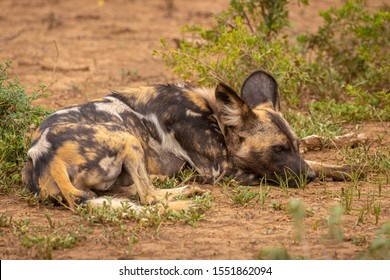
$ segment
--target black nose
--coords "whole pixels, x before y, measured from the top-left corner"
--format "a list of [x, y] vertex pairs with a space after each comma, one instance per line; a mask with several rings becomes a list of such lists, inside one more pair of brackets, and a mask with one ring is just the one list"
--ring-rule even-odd
[[316, 173], [310, 170], [309, 172], [308, 170], [307, 177], [307, 183], [312, 182], [316, 177]]

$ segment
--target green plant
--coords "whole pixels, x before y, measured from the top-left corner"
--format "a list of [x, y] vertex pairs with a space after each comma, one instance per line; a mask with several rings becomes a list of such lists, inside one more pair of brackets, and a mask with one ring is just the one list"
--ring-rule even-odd
[[[287, 0], [270, 1], [254, 0], [232, 0], [227, 11], [215, 15], [216, 23], [211, 29], [198, 26], [185, 27], [182, 32], [189, 33], [189, 38], [199, 38], [194, 40], [181, 40], [177, 48], [169, 48], [166, 41], [162, 39], [163, 50], [155, 53], [163, 57], [167, 64], [183, 79], [196, 79], [200, 85], [214, 85], [219, 80], [238, 90], [247, 74], [260, 68], [273, 74], [278, 81], [285, 101], [293, 108], [300, 103], [302, 95], [318, 101], [306, 103], [309, 115], [294, 116], [298, 113], [290, 111], [288, 118], [301, 136], [320, 132], [324, 134], [329, 131], [331, 137], [340, 132], [342, 122], [368, 120], [388, 120], [390, 115], [389, 86], [388, 82], [390, 53], [387, 47], [390, 40], [389, 23], [390, 13], [384, 9], [369, 11], [362, 0], [349, 1], [339, 9], [332, 8], [321, 14], [325, 22], [315, 34], [299, 36], [297, 45], [292, 43], [293, 39], [284, 31], [289, 27], [288, 17]], [[298, 1], [298, 3], [307, 5], [309, 1]]]
[[270, 247], [268, 248], [263, 248], [256, 257], [256, 259], [263, 260], [290, 260], [294, 258], [288, 253], [286, 248], [280, 247]]
[[270, 203], [272, 204], [270, 205], [272, 209], [276, 210], [274, 211], [279, 211], [283, 210], [283, 205], [279, 202], [274, 200]]
[[12, 226], [14, 234], [18, 236], [22, 236], [29, 232], [30, 228], [29, 227], [30, 223], [30, 219], [28, 218], [24, 219], [23, 221], [23, 219], [17, 220], [12, 222]]
[[[258, 196], [263, 196], [263, 201], [265, 198], [265, 194], [262, 190], [262, 186], [260, 186], [260, 192], [258, 191], [254, 191], [255, 187], [244, 186], [239, 184], [236, 180], [229, 178], [225, 178], [225, 179], [221, 184], [225, 194], [227, 195], [232, 202], [232, 203], [241, 205], [245, 207], [249, 205], [253, 205], [254, 204], [262, 198]], [[268, 190], [269, 192], [269, 187]]]
[[12, 217], [6, 214], [2, 214], [0, 217], [0, 228], [3, 227], [10, 227], [12, 222]]
[[177, 222], [183, 222], [190, 225], [194, 228], [198, 223], [198, 222], [204, 218], [204, 212], [210, 208], [212, 203], [213, 197], [211, 194], [204, 194], [201, 196], [197, 196], [193, 199], [194, 203], [194, 207], [187, 210], [175, 211], [169, 210], [165, 212], [165, 219], [170, 221]]
[[375, 222], [376, 226], [378, 224], [381, 212], [381, 204], [379, 203], [377, 204], [375, 204], [374, 207]]
[[231, 200], [235, 203], [245, 206], [249, 205], [252, 200], [257, 197], [258, 197], [259, 193], [258, 192], [254, 192], [252, 188], [251, 187], [243, 186], [238, 186], [237, 188], [232, 190], [233, 195], [231, 196]]
[[49, 224], [50, 228], [55, 228], [55, 224], [52, 219], [50, 214], [47, 212], [46, 211], [45, 216]]
[[53, 254], [52, 256], [53, 251], [62, 248], [72, 248], [76, 245], [79, 240], [83, 238], [82, 236], [79, 236], [74, 233], [64, 235], [58, 234], [52, 233], [54, 234], [42, 235], [23, 235], [21, 238], [21, 245], [28, 248], [32, 248], [32, 247], [36, 248], [41, 255], [45, 259], [53, 259]]
[[134, 232], [132, 232], [130, 236], [128, 238], [128, 244], [127, 248], [126, 253], [128, 256], [131, 256], [134, 246], [135, 245], [139, 242], [139, 238], [138, 235]]
[[183, 222], [195, 227], [200, 220], [204, 218], [204, 214], [202, 211], [198, 211], [194, 208], [190, 208], [192, 209], [186, 210], [176, 211], [168, 210], [166, 214], [167, 220], [175, 222]]
[[110, 202], [110, 198], [108, 198], [108, 203], [102, 206], [94, 207], [89, 203], [82, 204], [77, 206], [76, 212], [79, 216], [90, 224], [112, 224], [117, 225], [121, 224], [122, 220], [128, 219], [135, 218], [136, 214], [134, 210], [130, 208], [128, 204], [124, 203], [122, 207], [117, 209], [112, 208]]
[[11, 79], [7, 72], [11, 65], [11, 61], [4, 64], [0, 64], [0, 117], [1, 121], [0, 132], [0, 193], [9, 192], [11, 184], [21, 184], [21, 170], [25, 159], [26, 153], [29, 143], [29, 132], [30, 128], [35, 127], [39, 124], [43, 117], [49, 112], [40, 107], [33, 107], [31, 102], [44, 94], [45, 87], [41, 86], [30, 95], [26, 94], [26, 89], [22, 86], [18, 78]]
[[379, 259], [388, 260], [390, 257], [390, 221], [387, 221], [382, 227], [377, 234], [376, 238], [372, 241], [367, 250], [367, 251], [359, 255], [358, 258], [363, 259]]
[[313, 134], [321, 136], [327, 138], [331, 139], [341, 134], [342, 128], [342, 122], [336, 121], [328, 114], [326, 110], [313, 110], [313, 106], [309, 105], [307, 113], [298, 112], [289, 108], [284, 114], [284, 116], [291, 126], [298, 137], [302, 138]]
[[301, 201], [297, 199], [294, 199], [290, 200], [288, 205], [288, 209], [293, 219], [296, 230], [294, 237], [297, 241], [301, 242], [304, 241], [305, 235], [304, 229], [303, 220], [304, 217], [306, 212], [305, 207]]
[[[225, 16], [226, 18], [237, 17], [245, 19], [246, 24], [253, 33], [261, 34], [267, 38], [271, 39], [271, 38], [280, 34], [284, 28], [289, 26], [288, 13], [287, 5], [291, 1], [287, 0], [277, 0], [273, 1], [253, 0], [246, 1], [240, 0], [232, 0], [230, 3], [230, 9], [226, 12], [221, 14], [221, 17]], [[308, 0], [297, 0], [298, 4], [308, 5]]]
[[[238, 89], [246, 76], [254, 70], [261, 69], [268, 71], [274, 75], [278, 81], [282, 92], [290, 104], [298, 105], [299, 99], [299, 93], [305, 81], [309, 78], [305, 69], [304, 61], [296, 49], [290, 46], [286, 38], [280, 34], [282, 28], [288, 25], [287, 17], [288, 11], [286, 5], [289, 1], [282, 0], [270, 1], [252, 0], [248, 1], [232, 1], [228, 10], [215, 16], [216, 24], [213, 28], [209, 29], [198, 26], [184, 27], [184, 32], [190, 33], [192, 37], [201, 37], [200, 41], [181, 40], [177, 49], [169, 48], [166, 40], [162, 39], [163, 51], [154, 54], [162, 56], [166, 63], [172, 67], [175, 73], [184, 79], [195, 78], [200, 85], [212, 85], [219, 81], [227, 84], [233, 88]], [[298, 1], [303, 4], [308, 1]]]
[[[375, 175], [376, 178], [379, 175], [383, 175], [376, 179], [379, 185], [378, 189], [381, 190], [381, 186], [385, 180], [386, 183], [389, 179], [388, 172], [390, 165], [390, 148], [385, 146], [377, 148], [373, 151], [372, 146], [368, 145], [362, 145], [355, 148], [344, 148], [340, 150], [340, 152], [347, 163], [353, 165], [367, 165], [370, 169], [370, 173]], [[360, 174], [356, 174], [357, 176]]]
[[[268, 185], [264, 186], [262, 181], [260, 184], [260, 189], [259, 193], [262, 209], [266, 208], [265, 207], [265, 201], [269, 196], [270, 190], [271, 192], [271, 187]], [[263, 187], [265, 187], [265, 191], [264, 192]]]
[[350, 180], [351, 181], [346, 184], [348, 184], [346, 188], [342, 187], [341, 192], [341, 201], [345, 211], [349, 214], [353, 209], [353, 203], [356, 196], [357, 195], [359, 200], [360, 198], [360, 191], [359, 187], [360, 181], [360, 175], [361, 171], [357, 170], [359, 171], [353, 172], [349, 175], [348, 176]]
[[388, 90], [384, 90], [377, 92], [368, 92], [360, 87], [348, 85], [346, 85], [345, 97], [350, 99], [348, 103], [341, 103], [337, 102], [333, 99], [329, 100], [324, 99], [319, 101], [310, 103], [308, 107], [311, 116], [317, 116], [318, 119], [324, 119], [331, 123], [346, 122], [354, 122], [366, 120], [375, 120], [386, 121], [390, 120], [390, 93]]
[[336, 241], [340, 242], [343, 240], [344, 236], [342, 229], [341, 222], [340, 220], [343, 212], [343, 208], [340, 206], [333, 206], [330, 208], [330, 212], [327, 218], [329, 230], [329, 234], [332, 239], [333, 237]]
[[365, 6], [365, 0], [349, 0], [340, 9], [333, 8], [321, 13], [324, 23], [314, 35], [302, 35], [297, 39], [304, 45], [303, 49], [309, 60], [309, 69], [312, 79], [308, 89], [316, 95], [323, 97], [330, 96], [337, 101], [345, 99], [341, 91], [349, 84], [374, 92], [389, 88], [389, 66], [390, 54], [388, 46], [390, 42], [390, 13], [383, 8], [371, 13]]
[[183, 185], [189, 182], [193, 183], [195, 181], [197, 174], [196, 170], [192, 168], [186, 167], [180, 170], [177, 174], [171, 177], [155, 177], [152, 181], [155, 187], [163, 189], [167, 189], [174, 188], [180, 185]]

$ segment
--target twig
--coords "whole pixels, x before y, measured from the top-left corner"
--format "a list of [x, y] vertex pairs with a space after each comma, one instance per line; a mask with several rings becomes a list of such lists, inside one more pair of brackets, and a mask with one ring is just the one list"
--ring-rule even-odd
[[226, 20], [220, 16], [217, 15], [216, 18], [222, 21], [227, 25], [234, 29], [236, 29], [236, 26], [230, 22]]
[[[46, 90], [54, 83], [53, 81], [53, 77], [57, 67], [59, 58], [59, 50], [57, 45], [56, 40], [53, 40], [54, 46], [55, 44], [56, 52], [56, 59], [55, 64], [52, 71], [52, 79], [48, 86], [47, 85]], [[41, 66], [42, 68], [42, 65]]]
[[251, 23], [249, 18], [246, 12], [244, 10], [243, 12], [244, 16], [248, 26], [252, 34], [254, 34], [254, 30]]
[[[219, 75], [219, 73], [215, 71], [215, 69], [205, 62], [191, 55], [183, 53], [180, 53], [176, 51], [172, 52], [175, 54], [182, 55], [195, 61], [201, 64], [206, 67], [211, 71], [210, 75], [214, 77], [216, 79], [221, 82], [224, 82], [223, 78]], [[216, 72], [217, 75], [216, 75], [212, 72]]]
[[381, 123], [384, 128], [386, 132], [386, 134], [390, 134], [386, 126], [381, 118], [377, 112], [376, 108], [373, 106], [371, 106], [375, 114]]

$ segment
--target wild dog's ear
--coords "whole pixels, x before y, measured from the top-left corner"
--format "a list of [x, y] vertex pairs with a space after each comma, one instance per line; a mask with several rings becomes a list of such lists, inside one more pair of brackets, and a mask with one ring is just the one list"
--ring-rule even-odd
[[280, 110], [280, 99], [278, 89], [278, 85], [275, 79], [269, 74], [265, 72], [260, 70], [253, 73], [247, 78], [243, 84], [241, 91], [242, 98], [252, 109], [260, 105], [268, 106], [276, 111]]
[[231, 126], [231, 127], [242, 126], [244, 119], [251, 111], [247, 104], [241, 99], [235, 91], [226, 85], [221, 83], [217, 87], [215, 92], [217, 112], [222, 123], [223, 124], [228, 127]]

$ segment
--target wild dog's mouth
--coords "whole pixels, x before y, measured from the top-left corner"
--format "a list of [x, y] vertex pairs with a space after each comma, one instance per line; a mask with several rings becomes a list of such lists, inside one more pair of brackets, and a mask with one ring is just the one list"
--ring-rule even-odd
[[305, 186], [311, 182], [316, 178], [316, 174], [312, 170], [308, 170], [305, 172], [300, 171], [298, 173], [286, 168], [282, 174], [277, 174], [276, 171], [273, 175], [266, 177], [268, 176], [265, 176], [265, 180], [269, 183], [282, 187], [285, 187], [300, 188]]
[[274, 173], [268, 172], [262, 174], [249, 169], [239, 168], [234, 174], [238, 180], [244, 184], [250, 185], [267, 184], [283, 187], [300, 188], [305, 186], [311, 182], [316, 178], [316, 173], [309, 169], [299, 172], [294, 172], [290, 169], [286, 168], [283, 173], [279, 173], [275, 172]]
[[[316, 178], [316, 173], [307, 166], [307, 168], [303, 167], [297, 171], [292, 170], [291, 168], [285, 167], [280, 172], [274, 171], [261, 172], [250, 169], [246, 169], [240, 168], [240, 172], [236, 173], [237, 175], [241, 173], [240, 179], [245, 182], [253, 185], [260, 183], [283, 187], [299, 188], [304, 187], [311, 182]], [[242, 174], [243, 175], [248, 178], [243, 178]]]

